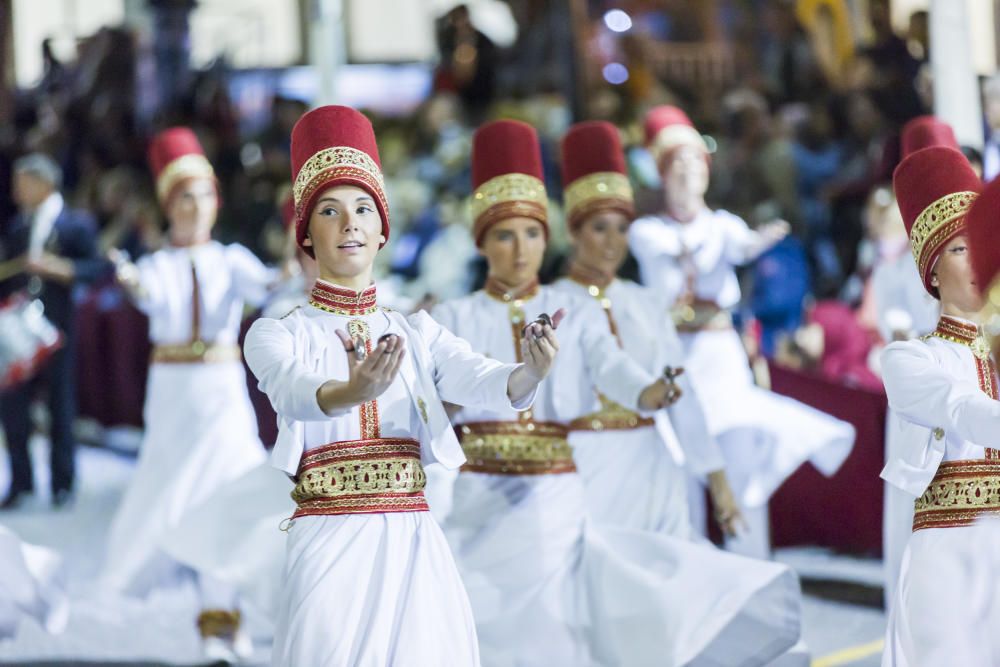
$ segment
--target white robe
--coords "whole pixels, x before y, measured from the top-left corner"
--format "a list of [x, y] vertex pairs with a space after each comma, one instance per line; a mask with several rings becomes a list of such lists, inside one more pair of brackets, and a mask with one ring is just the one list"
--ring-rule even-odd
[[[755, 387], [747, 356], [738, 332], [732, 328], [680, 334], [686, 357], [685, 368], [698, 395], [702, 398], [710, 433], [718, 440], [727, 463], [727, 472], [741, 505], [747, 509], [763, 508], [777, 488], [807, 460], [828, 477], [836, 472], [851, 451], [855, 434], [852, 426], [792, 399]], [[725, 211], [704, 211], [689, 223], [683, 224], [668, 218], [650, 217], [635, 221], [630, 228], [630, 247], [638, 262], [644, 284], [660, 293], [667, 303], [673, 303], [685, 293], [687, 279], [680, 255], [688, 252], [692, 261], [694, 297], [713, 301], [726, 311], [738, 306], [741, 296], [735, 268], [753, 260], [763, 245], [758, 234], [748, 228], [741, 219]]]
[[[975, 359], [968, 346], [933, 337], [890, 344], [882, 353], [882, 369], [889, 402], [898, 419], [897, 427], [906, 447], [885, 466], [881, 477], [913, 498], [923, 495], [942, 461], [985, 459], [985, 447], [1000, 448], [1000, 403], [987, 396], [979, 387]], [[954, 627], [975, 622], [978, 617], [978, 601], [987, 590], [996, 590], [998, 578], [995, 570], [982, 577], [960, 576], [962, 554], [970, 554], [969, 546], [976, 539], [996, 542], [1000, 537], [1000, 523], [994, 521], [967, 527], [924, 528], [913, 533], [903, 555], [901, 569], [890, 614], [883, 663], [886, 667], [937, 667], [943, 664], [989, 665], [994, 663], [953, 659], [941, 662], [940, 655], [961, 656], [977, 647], [967, 647], [961, 635], [953, 632]], [[981, 553], [972, 558], [992, 559], [993, 554]], [[983, 563], [976, 560], [979, 572]]]
[[[784, 566], [746, 559], [663, 535], [595, 524], [587, 518], [584, 483], [578, 473], [508, 475], [460, 472], [454, 486], [453, 505], [445, 526], [472, 601], [485, 665], [499, 667], [619, 665], [764, 665], [794, 645], [799, 635], [799, 594], [796, 576]], [[565, 307], [569, 313], [559, 328], [560, 352], [550, 376], [542, 383], [533, 410], [534, 420], [566, 423], [597, 408], [594, 387], [616, 402], [635, 409], [641, 389], [653, 378], [620, 350], [611, 335], [604, 315], [594, 302], [543, 286], [537, 296], [523, 302], [528, 319]], [[507, 305], [481, 292], [436, 307], [434, 317], [494, 359], [514, 361], [515, 349]], [[518, 420], [511, 409], [463, 408], [454, 423]]]
[[16, 535], [0, 525], [0, 641], [14, 637], [23, 618], [32, 618], [50, 632], [57, 633], [64, 629], [68, 621], [69, 609], [60, 557], [48, 549], [22, 542]]
[[[163, 552], [167, 536], [187, 512], [206, 500], [219, 488], [262, 462], [266, 455], [257, 435], [256, 422], [246, 389], [246, 375], [240, 360], [217, 363], [153, 363], [150, 368], [144, 411], [145, 430], [135, 473], [112, 522], [103, 577], [104, 584], [113, 590], [141, 595], [173, 578], [179, 566]], [[276, 275], [244, 247], [211, 242], [194, 248], [165, 248], [138, 261], [140, 283], [146, 296], [136, 304], [150, 319], [150, 338], [155, 345], [182, 345], [191, 342], [193, 334], [193, 303], [192, 260], [196, 266], [201, 306], [199, 310], [201, 340], [216, 344], [236, 346], [245, 302], [260, 304]]]
[[[299, 517], [288, 530], [287, 561], [273, 649], [272, 664], [318, 667], [365, 665], [423, 666], [434, 665], [461, 667], [479, 664], [478, 643], [466, 593], [442, 532], [428, 511]], [[395, 382], [377, 399], [382, 437], [405, 437], [419, 439], [423, 464], [461, 465], [464, 459], [441, 400], [513, 410], [530, 406], [533, 394], [514, 406], [507, 397], [507, 382], [514, 367], [481, 357], [422, 312], [409, 318], [382, 310], [358, 318], [367, 322], [373, 342], [389, 331], [406, 339], [407, 355]], [[348, 378], [347, 356], [335, 332], [346, 327], [351, 318], [306, 306], [279, 320], [261, 319], [252, 326], [245, 343], [246, 359], [279, 416], [279, 438], [272, 455], [273, 466], [294, 475], [304, 452], [334, 442], [357, 439], [361, 434], [358, 407], [326, 416], [317, 405], [316, 391], [327, 380]]]
[[[925, 290], [909, 249], [909, 240], [904, 238], [906, 251], [891, 257], [880, 258], [872, 272], [871, 283], [878, 315], [878, 327], [883, 340], [891, 342], [897, 331], [907, 332], [910, 336], [922, 335], [934, 330], [939, 315], [940, 303]], [[912, 530], [913, 498], [890, 484], [886, 484], [883, 511], [883, 558], [885, 577], [884, 584], [886, 607], [891, 608], [904, 551]], [[891, 409], [887, 415], [885, 453], [885, 460], [895, 459], [906, 444], [896, 427], [898, 420]]]
[[[725, 466], [719, 446], [708, 432], [701, 403], [685, 373], [676, 379], [684, 394], [665, 414], [655, 415], [655, 425], [628, 430], [592, 431], [572, 431], [569, 438], [574, 458], [585, 485], [588, 514], [594, 521], [642, 530], [650, 530], [682, 538], [691, 537], [686, 471], [700, 478]], [[619, 340], [625, 352], [653, 375], [661, 374], [667, 365], [684, 367], [683, 349], [665, 306], [653, 291], [631, 282], [615, 279], [600, 295], [610, 301], [610, 312], [619, 333]], [[579, 298], [591, 297], [588, 287], [565, 277], [554, 284], [553, 288]]]

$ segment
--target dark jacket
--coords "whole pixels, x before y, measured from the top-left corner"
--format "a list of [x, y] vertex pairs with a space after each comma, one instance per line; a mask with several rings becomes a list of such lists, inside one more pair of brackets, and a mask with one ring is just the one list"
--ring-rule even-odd
[[[74, 313], [73, 290], [75, 285], [92, 283], [109, 269], [108, 262], [98, 256], [96, 238], [96, 226], [93, 218], [89, 213], [64, 207], [55, 222], [53, 229], [44, 246], [45, 251], [73, 261], [75, 271], [75, 281], [73, 285], [64, 285], [56, 282], [38, 279], [22, 273], [0, 282], [0, 298], [5, 299], [16, 292], [30, 289], [37, 293], [43, 302], [46, 316], [58, 327], [66, 333], [71, 333]], [[26, 255], [29, 246], [31, 231], [31, 218], [20, 213], [7, 224], [0, 235], [0, 260], [7, 260]]]

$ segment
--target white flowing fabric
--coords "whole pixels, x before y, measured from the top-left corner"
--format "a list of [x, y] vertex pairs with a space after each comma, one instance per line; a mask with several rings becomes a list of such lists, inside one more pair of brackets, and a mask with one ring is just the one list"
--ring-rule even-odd
[[[208, 499], [216, 490], [265, 461], [265, 453], [257, 435], [256, 420], [246, 390], [246, 375], [241, 361], [213, 363], [155, 363], [150, 367], [144, 411], [145, 431], [135, 474], [112, 523], [102, 581], [112, 590], [141, 595], [175, 577], [179, 565], [164, 552], [165, 537], [187, 512]], [[198, 277], [200, 339], [214, 344], [236, 345], [244, 302], [261, 303], [275, 275], [242, 246], [210, 243], [192, 248], [166, 248], [142, 259], [138, 265], [145, 298], [137, 304], [150, 318], [150, 337], [155, 345], [187, 344], [192, 341], [194, 329], [192, 265]]]
[[[478, 642], [468, 598], [443, 533], [428, 511], [328, 516], [307, 516], [296, 519], [288, 532], [287, 558], [272, 659], [274, 665], [320, 667], [370, 665], [466, 667], [479, 664]], [[302, 452], [335, 442], [358, 439], [361, 433], [358, 407], [326, 416], [316, 403], [316, 391], [325, 380], [347, 378], [347, 356], [336, 336], [336, 329], [346, 330], [350, 319], [364, 320], [373, 341], [390, 332], [406, 339], [407, 355], [398, 377], [377, 400], [381, 436], [417, 438], [421, 443], [421, 456], [426, 466], [438, 461], [451, 467], [461, 463], [461, 454], [440, 399], [514, 408], [505, 393], [512, 366], [481, 358], [422, 313], [409, 318], [385, 311], [350, 317], [306, 306], [280, 320], [262, 319], [254, 324], [244, 344], [247, 360], [279, 415], [279, 439], [271, 461], [282, 470], [296, 469]]]
[[[515, 476], [462, 472], [455, 483], [452, 507], [445, 527], [471, 598], [485, 665], [500, 667], [619, 665], [661, 665], [765, 665], [795, 644], [799, 635], [799, 595], [797, 578], [786, 566], [729, 555], [716, 549], [649, 532], [595, 525], [586, 518], [584, 485], [578, 473]], [[641, 389], [650, 378], [620, 350], [611, 335], [603, 312], [591, 301], [543, 286], [537, 296], [522, 302], [527, 317], [564, 307], [570, 312], [559, 328], [560, 353], [552, 372], [540, 388], [533, 410], [534, 420], [563, 422], [595, 410], [594, 386], [611, 399], [634, 407]], [[435, 308], [434, 317], [494, 359], [513, 361], [515, 356], [507, 305], [480, 292]], [[484, 421], [517, 421], [514, 410], [464, 408], [455, 419], [456, 424]]]
[[32, 617], [52, 634], [60, 632], [65, 628], [69, 615], [69, 605], [64, 588], [60, 557], [48, 549], [22, 542], [15, 534], [0, 525], [0, 641], [15, 636], [19, 624], [24, 617]]
[[[708, 432], [699, 397], [684, 374], [676, 379], [683, 392], [681, 399], [668, 410], [669, 422], [630, 430], [594, 431], [572, 431], [569, 438], [574, 458], [585, 485], [588, 516], [596, 522], [658, 532], [685, 539], [691, 536], [686, 470], [698, 478], [725, 467], [725, 463], [718, 445]], [[615, 279], [604, 289], [592, 294], [587, 286], [566, 278], [554, 284], [553, 288], [578, 298], [599, 297], [608, 305], [617, 330], [619, 342], [627, 354], [653, 375], [659, 375], [667, 365], [677, 368], [685, 365], [682, 346], [664, 305], [653, 291], [630, 282]]]
[[[902, 557], [900, 575], [890, 612], [883, 663], [884, 667], [937, 667], [941, 665], [996, 665], [991, 657], [993, 629], [987, 630], [983, 620], [997, 617], [993, 606], [998, 588], [997, 552], [975, 547], [1000, 544], [1000, 524], [996, 520], [974, 525], [922, 529], [912, 533]], [[882, 370], [890, 406], [899, 417], [898, 429], [908, 445], [889, 460], [881, 476], [914, 499], [923, 494], [943, 461], [985, 460], [986, 448], [1000, 448], [1000, 404], [980, 389], [975, 358], [969, 346], [933, 337], [921, 340], [892, 343], [882, 352]], [[983, 628], [984, 635], [968, 634], [972, 627]]]
[[[853, 426], [793, 400], [755, 387], [745, 350], [738, 333], [732, 329], [680, 334], [686, 353], [686, 370], [699, 396], [703, 398], [709, 430], [717, 438], [728, 464], [727, 472], [743, 507], [761, 509], [783, 481], [808, 460], [826, 476], [834, 474], [849, 454], [855, 437]], [[705, 210], [689, 223], [683, 224], [664, 216], [639, 219], [630, 227], [630, 246], [640, 266], [644, 284], [660, 291], [669, 304], [674, 302], [685, 293], [688, 270], [692, 271], [694, 297], [715, 301], [722, 309], [733, 309], [742, 297], [734, 267], [753, 261], [765, 246], [758, 233], [751, 231], [741, 219], [725, 211]]]

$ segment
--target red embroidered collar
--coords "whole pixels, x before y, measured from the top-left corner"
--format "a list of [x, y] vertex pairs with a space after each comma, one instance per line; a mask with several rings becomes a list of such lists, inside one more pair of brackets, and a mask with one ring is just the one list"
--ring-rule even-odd
[[606, 289], [613, 281], [615, 277], [599, 270], [586, 266], [574, 260], [571, 264], [567, 275], [572, 280], [577, 283], [587, 287], [594, 286], [602, 290]]
[[347, 316], [367, 315], [373, 313], [377, 310], [376, 301], [376, 288], [374, 284], [360, 292], [341, 287], [320, 279], [315, 284], [310, 294], [310, 304], [324, 311]]

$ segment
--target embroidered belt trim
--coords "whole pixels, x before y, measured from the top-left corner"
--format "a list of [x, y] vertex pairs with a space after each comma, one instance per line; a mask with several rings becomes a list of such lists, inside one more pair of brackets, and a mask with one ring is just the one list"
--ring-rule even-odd
[[974, 460], [949, 461], [941, 463], [930, 485], [921, 497], [916, 500], [913, 527], [914, 531], [924, 529], [969, 526], [981, 517], [989, 516], [1000, 517], [1000, 460]]
[[634, 430], [635, 429], [654, 426], [655, 422], [650, 418], [646, 418], [612, 401], [603, 395], [598, 395], [602, 407], [597, 412], [573, 420], [569, 426], [570, 431]]
[[692, 303], [680, 303], [671, 308], [671, 316], [679, 333], [696, 333], [702, 331], [731, 329], [733, 325], [731, 313], [712, 301], [696, 301]]
[[416, 440], [400, 438], [378, 438], [373, 439], [336, 442], [311, 450], [304, 455], [299, 465], [296, 485], [291, 494], [298, 506], [292, 519], [304, 516], [429, 511], [423, 491], [426, 483], [426, 477], [420, 461], [420, 444]]
[[180, 345], [158, 345], [153, 348], [151, 359], [153, 363], [221, 363], [241, 360], [241, 348], [237, 345], [217, 345], [198, 341]]
[[460, 470], [467, 472], [514, 475], [531, 475], [567, 473], [576, 471], [571, 448], [567, 440], [568, 428], [562, 424], [534, 421], [519, 421], [515, 422], [476, 422], [464, 424], [455, 428], [468, 461]]

